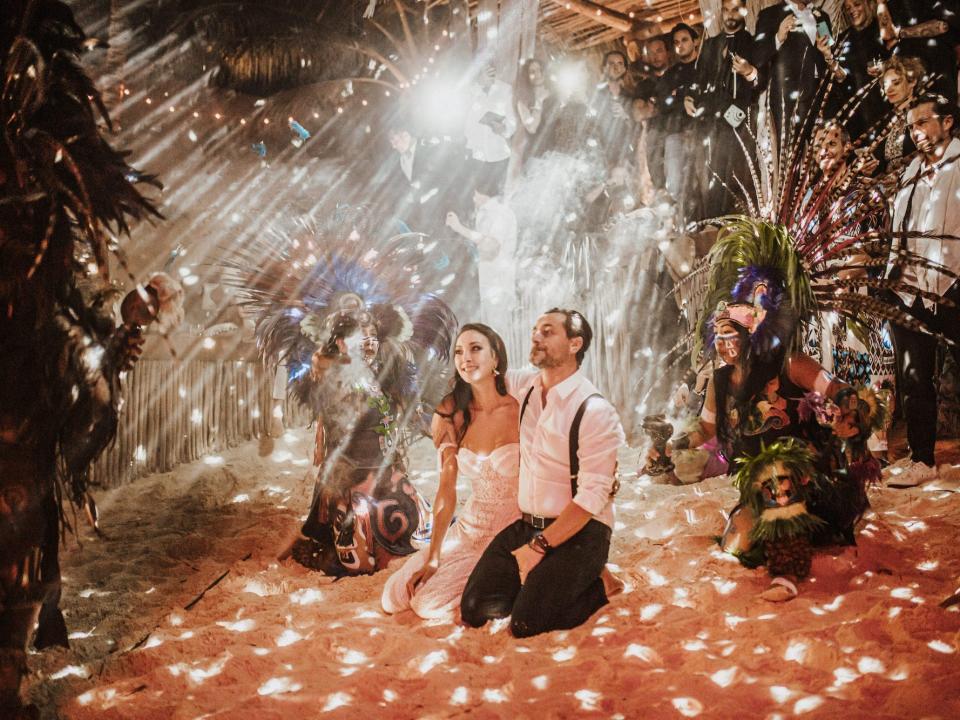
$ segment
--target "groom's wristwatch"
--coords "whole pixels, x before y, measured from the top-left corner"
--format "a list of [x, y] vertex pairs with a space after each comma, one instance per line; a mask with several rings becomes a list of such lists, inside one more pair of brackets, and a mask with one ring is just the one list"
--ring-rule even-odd
[[532, 548], [544, 555], [548, 554], [553, 550], [553, 546], [549, 542], [542, 533], [539, 533], [534, 536], [530, 542]]

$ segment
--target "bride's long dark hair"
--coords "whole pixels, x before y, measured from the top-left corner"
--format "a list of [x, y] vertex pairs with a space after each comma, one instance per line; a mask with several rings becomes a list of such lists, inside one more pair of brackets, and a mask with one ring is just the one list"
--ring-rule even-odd
[[[463, 422], [457, 433], [457, 442], [458, 448], [471, 422], [471, 415], [470, 406], [473, 400], [471, 385], [462, 379], [455, 366], [452, 391], [442, 400], [441, 405], [445, 404], [451, 398], [454, 407], [448, 415], [437, 410], [437, 414], [452, 421], [459, 411], [462, 415]], [[497, 359], [495, 386], [499, 395], [506, 396], [507, 392], [505, 377], [508, 365], [507, 355], [505, 345], [501, 337], [490, 327], [481, 323], [468, 323], [461, 327], [456, 337], [457, 341], [466, 331], [475, 331], [486, 337]], [[454, 353], [454, 365], [457, 358]]]

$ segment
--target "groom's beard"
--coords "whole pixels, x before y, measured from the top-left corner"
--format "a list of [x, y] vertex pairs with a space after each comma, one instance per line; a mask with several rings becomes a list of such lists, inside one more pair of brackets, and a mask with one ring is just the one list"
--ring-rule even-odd
[[546, 349], [532, 346], [529, 355], [529, 360], [533, 366], [539, 369], [543, 369], [556, 367], [562, 364], [562, 359], [550, 355]]

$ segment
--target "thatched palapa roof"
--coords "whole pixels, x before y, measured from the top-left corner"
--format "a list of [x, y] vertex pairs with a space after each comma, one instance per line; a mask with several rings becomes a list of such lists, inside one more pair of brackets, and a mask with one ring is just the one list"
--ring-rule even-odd
[[691, 25], [702, 23], [703, 18], [699, 0], [612, 0], [602, 3], [596, 3], [589, 0], [543, 0], [540, 4], [540, 31], [546, 41], [572, 50], [588, 48], [614, 40], [626, 34], [642, 39], [667, 32], [678, 22], [683, 21]]

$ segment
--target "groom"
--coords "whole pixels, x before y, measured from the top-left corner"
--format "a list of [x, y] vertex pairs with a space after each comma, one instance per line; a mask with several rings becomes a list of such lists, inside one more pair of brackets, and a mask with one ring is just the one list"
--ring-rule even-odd
[[507, 387], [521, 404], [519, 500], [522, 518], [499, 533], [483, 554], [467, 582], [461, 602], [461, 618], [471, 627], [480, 627], [491, 619], [511, 616], [511, 630], [516, 637], [526, 637], [553, 630], [577, 627], [608, 601], [601, 577], [608, 555], [613, 519], [613, 501], [617, 450], [625, 441], [617, 413], [578, 370], [592, 340], [592, 330], [584, 317], [577, 311], [553, 308], [539, 318], [533, 331], [529, 361], [540, 371], [516, 370], [507, 372]]

